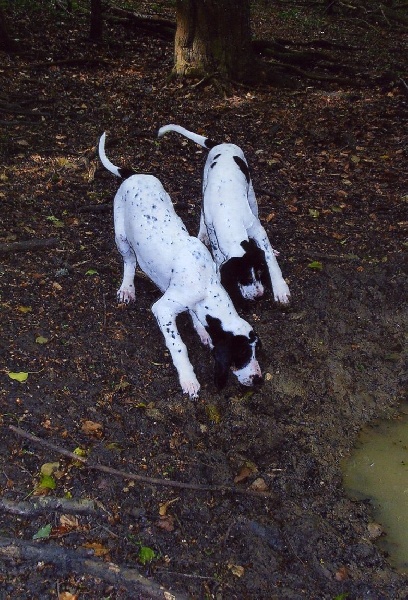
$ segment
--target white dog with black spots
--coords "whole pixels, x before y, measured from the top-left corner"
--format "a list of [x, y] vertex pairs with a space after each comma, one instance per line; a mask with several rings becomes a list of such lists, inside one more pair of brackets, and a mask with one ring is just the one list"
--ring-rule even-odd
[[283, 277], [276, 258], [279, 253], [272, 248], [265, 230], [258, 219], [258, 207], [246, 159], [243, 152], [237, 145], [228, 143], [217, 143], [177, 125], [170, 124], [160, 128], [158, 134], [159, 138], [169, 131], [177, 132], [209, 150], [204, 169], [202, 190], [203, 196], [200, 225], [198, 238], [211, 247], [214, 259], [220, 271], [221, 281], [236, 306], [246, 305], [247, 301], [262, 297], [266, 287], [272, 288], [275, 301], [287, 305], [290, 300], [289, 288]]
[[182, 221], [175, 212], [171, 199], [157, 178], [147, 174], [136, 174], [133, 170], [120, 168], [111, 163], [105, 153], [105, 133], [99, 140], [99, 154], [101, 162], [110, 172], [124, 180], [117, 191], [114, 201], [114, 224], [116, 245], [123, 258], [123, 281], [117, 293], [119, 302], [129, 303], [135, 300], [134, 274], [137, 264], [164, 294], [153, 304], [152, 309], [178, 374], [182, 390], [192, 398], [197, 397], [200, 387], [188, 356], [187, 348], [182, 340], [176, 325], [176, 316], [182, 312], [189, 311], [195, 328], [202, 342], [212, 349], [215, 362], [215, 384], [220, 389], [225, 386], [231, 369], [241, 384], [250, 386], [262, 383], [261, 369], [256, 358], [256, 349], [259, 344], [258, 338], [250, 325], [238, 315], [230, 298], [221, 284], [215, 264], [206, 246], [195, 237], [190, 236]]

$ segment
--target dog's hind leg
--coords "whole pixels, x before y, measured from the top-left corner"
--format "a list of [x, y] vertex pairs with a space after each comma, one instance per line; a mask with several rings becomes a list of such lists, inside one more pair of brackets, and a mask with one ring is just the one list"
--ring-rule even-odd
[[135, 254], [126, 237], [125, 234], [117, 233], [115, 239], [118, 250], [122, 256], [123, 260], [123, 278], [122, 283], [117, 293], [118, 301], [122, 303], [129, 303], [135, 301], [135, 291], [134, 280], [136, 265], [137, 263]]
[[199, 240], [208, 246], [210, 245], [210, 241], [208, 235], [207, 229], [204, 218], [203, 212], [201, 212], [200, 220], [200, 224], [199, 231], [197, 236]]
[[171, 355], [175, 367], [178, 373], [180, 384], [183, 392], [189, 394], [190, 398], [197, 398], [200, 386], [189, 359], [187, 349], [178, 331], [176, 324], [176, 316], [186, 308], [174, 300], [166, 293], [158, 301], [153, 304], [152, 311], [158, 323], [160, 329], [165, 339], [166, 345]]

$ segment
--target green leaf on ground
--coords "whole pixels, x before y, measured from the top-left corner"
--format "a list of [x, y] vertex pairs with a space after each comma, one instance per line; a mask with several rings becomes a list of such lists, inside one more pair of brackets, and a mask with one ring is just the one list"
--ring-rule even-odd
[[32, 540], [39, 539], [46, 539], [50, 537], [51, 532], [52, 528], [51, 524], [48, 524], [38, 530], [33, 536]]
[[20, 382], [24, 382], [26, 381], [28, 377], [28, 373], [26, 372], [7, 372], [8, 376], [12, 379]]

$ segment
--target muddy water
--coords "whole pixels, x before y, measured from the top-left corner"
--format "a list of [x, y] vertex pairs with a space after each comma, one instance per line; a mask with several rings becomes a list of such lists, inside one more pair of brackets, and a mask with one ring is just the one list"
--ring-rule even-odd
[[375, 519], [384, 529], [384, 534], [378, 540], [378, 545], [389, 554], [390, 563], [401, 572], [408, 573], [408, 405], [403, 405], [399, 418], [391, 420], [380, 421], [362, 432], [355, 450], [344, 466], [344, 482], [348, 495], [356, 499], [369, 498], [374, 510], [373, 514]]

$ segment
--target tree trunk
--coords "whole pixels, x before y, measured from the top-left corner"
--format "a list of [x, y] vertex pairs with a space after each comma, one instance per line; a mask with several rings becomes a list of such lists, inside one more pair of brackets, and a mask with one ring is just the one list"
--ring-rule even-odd
[[250, 13], [249, 0], [177, 0], [177, 27], [175, 41], [175, 58], [174, 73], [179, 76], [197, 76], [201, 77], [217, 72], [220, 77], [234, 80], [243, 81], [250, 79], [254, 63], [254, 57], [251, 47]]
[[17, 45], [15, 41], [10, 36], [5, 16], [0, 5], [0, 49], [7, 52], [12, 52], [17, 50]]
[[101, 42], [103, 37], [103, 22], [102, 11], [103, 13], [102, 4], [102, 0], [91, 0], [90, 30], [90, 40], [94, 42]]

